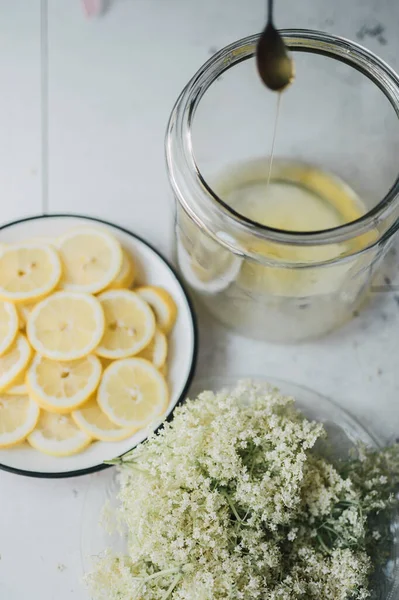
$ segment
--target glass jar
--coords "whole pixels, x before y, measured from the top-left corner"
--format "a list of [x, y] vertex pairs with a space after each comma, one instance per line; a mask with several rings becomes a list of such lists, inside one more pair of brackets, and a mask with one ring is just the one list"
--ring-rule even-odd
[[[258, 36], [254, 35], [231, 44], [217, 53], [195, 74], [178, 99], [171, 115], [166, 136], [166, 155], [169, 178], [176, 200], [176, 252], [179, 268], [188, 285], [218, 319], [245, 335], [277, 342], [294, 342], [323, 335], [349, 319], [367, 297], [371, 282], [399, 227], [399, 186], [397, 157], [399, 152], [399, 78], [387, 65], [373, 54], [355, 43], [320, 32], [304, 30], [285, 30], [281, 33], [295, 60], [296, 80], [281, 96], [264, 88], [256, 72], [254, 54]], [[273, 136], [275, 140], [273, 161], [270, 156]]]

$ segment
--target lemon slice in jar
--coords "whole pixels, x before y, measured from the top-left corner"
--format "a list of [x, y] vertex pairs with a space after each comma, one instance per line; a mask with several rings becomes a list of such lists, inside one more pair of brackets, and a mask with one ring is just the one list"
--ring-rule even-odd
[[86, 448], [91, 442], [91, 438], [86, 433], [79, 429], [69, 415], [60, 415], [42, 410], [36, 426], [27, 438], [30, 445], [37, 450], [46, 454], [57, 457], [63, 457], [75, 454]]
[[37, 423], [40, 411], [38, 405], [26, 395], [20, 395], [2, 394], [0, 397], [0, 448], [6, 448], [22, 442], [33, 430]]
[[158, 419], [166, 410], [168, 403], [168, 389], [164, 378], [158, 370], [148, 361], [138, 358], [131, 358], [116, 361], [106, 368], [98, 390], [97, 399], [99, 406], [112, 422], [121, 427], [136, 429], [140, 429]]
[[97, 296], [105, 315], [105, 327], [104, 334], [96, 351], [99, 356], [111, 359], [116, 359], [128, 357], [138, 353], [150, 343], [155, 331], [155, 318], [148, 304], [132, 291], [128, 290], [109, 290]]
[[72, 418], [78, 427], [93, 439], [106, 442], [121, 441], [131, 436], [135, 431], [131, 429], [118, 427], [104, 413], [99, 406], [94, 396], [80, 409], [72, 412]]
[[79, 228], [68, 232], [58, 239], [58, 248], [62, 261], [63, 267], [62, 288], [69, 291], [90, 293], [95, 294], [107, 288], [117, 277], [121, 270], [123, 259], [122, 248], [118, 241], [106, 232], [102, 230], [87, 228]]
[[16, 337], [19, 329], [19, 322], [17, 310], [14, 305], [8, 302], [0, 301], [0, 356], [10, 348]]
[[36, 355], [27, 373], [26, 381], [30, 395], [40, 406], [51, 412], [67, 413], [81, 406], [96, 390], [100, 380], [102, 371], [102, 366], [100, 361], [96, 356], [92, 355], [70, 362], [62, 362], [50, 360], [40, 355]]
[[186, 250], [181, 241], [178, 241], [177, 248], [177, 256], [180, 269], [188, 284], [195, 290], [202, 293], [210, 295], [220, 293], [229, 287], [235, 280], [240, 271], [242, 261], [236, 256], [228, 252], [215, 244], [219, 251], [212, 250], [208, 257], [205, 250], [198, 251], [191, 254]]
[[57, 285], [61, 277], [61, 263], [56, 250], [50, 247], [34, 243], [22, 243], [0, 248], [0, 299], [17, 303], [34, 301], [42, 298], [49, 294]]
[[95, 297], [88, 294], [73, 292], [62, 291], [55, 293], [36, 305], [29, 317], [27, 325], [27, 334], [30, 342], [36, 352], [50, 359], [58, 361], [69, 361], [79, 359], [91, 353], [99, 343], [104, 333], [104, 314], [100, 303]]

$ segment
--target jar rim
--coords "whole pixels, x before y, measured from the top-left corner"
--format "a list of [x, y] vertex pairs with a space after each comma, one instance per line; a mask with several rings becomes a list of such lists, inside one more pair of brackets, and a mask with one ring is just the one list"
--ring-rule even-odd
[[[399, 215], [394, 213], [399, 211], [399, 173], [394, 183], [379, 203], [365, 214], [355, 220], [330, 229], [317, 231], [287, 231], [263, 225], [244, 216], [236, 211], [217, 195], [203, 177], [194, 157], [191, 132], [194, 115], [202, 97], [215, 80], [226, 71], [243, 61], [254, 56], [256, 45], [260, 34], [254, 34], [227, 45], [205, 62], [188, 83], [181, 93], [175, 104], [170, 117], [166, 133], [165, 148], [168, 173], [173, 190], [184, 209], [200, 225], [208, 227], [196, 213], [195, 207], [186, 198], [195, 196], [199, 203], [204, 201], [208, 203], [232, 225], [272, 242], [290, 245], [320, 245], [344, 242], [368, 232], [390, 217], [394, 214], [395, 218], [383, 237], [388, 238], [399, 229]], [[388, 99], [399, 120], [399, 76], [391, 67], [372, 52], [360, 45], [345, 38], [315, 30], [301, 29], [284, 29], [279, 31], [290, 50], [319, 54], [343, 62], [359, 71], [373, 82]]]

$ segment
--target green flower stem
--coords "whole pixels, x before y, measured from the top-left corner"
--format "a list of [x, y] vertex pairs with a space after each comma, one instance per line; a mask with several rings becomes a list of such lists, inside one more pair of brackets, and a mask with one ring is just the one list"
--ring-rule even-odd
[[223, 495], [226, 499], [235, 517], [239, 523], [242, 523], [243, 522], [237, 511], [235, 506], [227, 492], [225, 492], [224, 490]]
[[180, 567], [176, 567], [174, 568], [166, 569], [153, 574], [145, 578], [146, 583], [147, 581], [171, 574], [175, 573], [179, 573], [181, 576], [181, 569]]
[[166, 592], [162, 597], [161, 600], [167, 600], [170, 596], [175, 588], [178, 584], [182, 578], [182, 574], [180, 573], [178, 573], [178, 574], [173, 580], [171, 584]]

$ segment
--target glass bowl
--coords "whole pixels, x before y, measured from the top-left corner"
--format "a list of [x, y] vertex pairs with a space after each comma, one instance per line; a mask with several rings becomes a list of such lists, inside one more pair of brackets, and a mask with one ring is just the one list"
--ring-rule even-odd
[[[370, 433], [352, 416], [332, 400], [315, 391], [295, 383], [273, 378], [251, 377], [251, 380], [267, 382], [279, 388], [283, 395], [295, 397], [297, 406], [305, 416], [323, 423], [328, 434], [328, 449], [333, 460], [347, 457], [350, 450], [359, 442], [371, 447], [378, 448], [381, 444], [380, 440]], [[81, 553], [82, 567], [85, 575], [91, 572], [99, 555], [108, 548], [116, 552], [124, 552], [127, 546], [123, 534], [114, 533], [110, 534], [101, 524], [104, 507], [107, 506], [113, 511], [117, 510], [119, 504], [118, 495], [119, 487], [117, 469], [111, 469], [94, 475], [86, 494], [82, 516], [81, 539]], [[399, 520], [395, 516], [392, 522], [394, 541], [390, 558], [383, 573], [379, 575], [376, 588], [373, 592], [372, 600], [397, 600], [399, 591]], [[194, 382], [189, 395], [192, 399], [204, 390], [218, 391], [223, 388], [231, 387], [237, 382], [237, 378], [212, 377]]]

